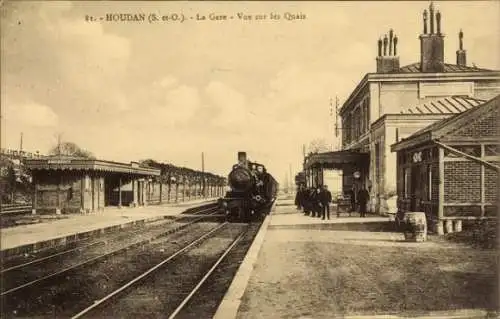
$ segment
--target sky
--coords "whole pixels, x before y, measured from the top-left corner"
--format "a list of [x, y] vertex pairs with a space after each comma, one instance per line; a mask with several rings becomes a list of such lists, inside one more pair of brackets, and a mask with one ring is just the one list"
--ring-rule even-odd
[[[201, 170], [201, 152], [205, 153], [205, 170], [225, 176], [236, 159], [238, 151], [246, 151], [250, 159], [263, 163], [281, 183], [292, 168], [292, 176], [302, 168], [302, 146], [316, 139], [323, 139], [333, 146], [338, 144], [333, 131], [334, 116], [330, 116], [330, 99], [338, 97], [342, 104], [366, 73], [374, 72], [377, 40], [392, 28], [399, 39], [398, 48], [401, 66], [419, 61], [419, 35], [422, 31], [422, 13], [430, 2], [383, 1], [379, 2], [120, 2], [6, 1], [1, 6], [1, 147], [17, 149], [23, 132], [23, 150], [45, 153], [57, 143], [57, 135], [61, 134], [62, 141], [71, 141], [92, 152], [100, 159], [129, 162], [148, 158]], [[499, 21], [500, 1], [447, 2], [434, 2], [442, 17], [442, 31], [445, 35], [445, 63], [455, 63], [455, 52], [458, 47], [458, 32], [462, 27], [468, 64], [491, 69], [500, 69]], [[167, 21], [153, 22], [109, 22], [98, 18], [117, 13], [168, 15], [174, 13], [189, 18], [183, 22]], [[249, 15], [266, 14], [266, 20], [239, 20], [238, 13]], [[208, 19], [210, 13], [235, 17], [225, 21]], [[306, 19], [284, 20], [287, 12]], [[270, 12], [281, 16], [279, 20], [269, 19]], [[207, 20], [188, 19], [197, 15], [206, 16]], [[96, 17], [98, 21], [86, 21], [86, 17]]]

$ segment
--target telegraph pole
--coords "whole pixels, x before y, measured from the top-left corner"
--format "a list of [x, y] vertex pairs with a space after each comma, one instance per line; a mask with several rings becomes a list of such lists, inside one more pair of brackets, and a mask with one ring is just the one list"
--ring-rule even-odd
[[205, 185], [204, 162], [204, 152], [201, 153], [202, 169], [202, 194], [204, 198], [205, 196], [205, 189], [206, 185]]
[[342, 149], [341, 148], [341, 135], [339, 139], [339, 135], [338, 131], [342, 128], [339, 128], [338, 119], [339, 113], [338, 109], [339, 101], [338, 96], [336, 96], [335, 107], [335, 135], [337, 139], [338, 145], [338, 150]]
[[23, 134], [21, 131], [20, 136], [20, 146], [19, 151], [22, 152], [23, 150]]
[[58, 152], [59, 157], [61, 157], [62, 153], [61, 152], [61, 133], [58, 133], [57, 138], [58, 138], [58, 142], [57, 146]]

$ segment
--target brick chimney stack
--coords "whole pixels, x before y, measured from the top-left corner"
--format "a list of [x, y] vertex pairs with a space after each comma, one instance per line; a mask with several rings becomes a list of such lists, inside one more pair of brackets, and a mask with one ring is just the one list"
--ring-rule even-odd
[[397, 45], [398, 39], [393, 30], [391, 29], [389, 32], [389, 37], [385, 35], [383, 40], [381, 39], [378, 40], [378, 55], [376, 59], [377, 63], [377, 73], [387, 73], [396, 72], [400, 68], [399, 61], [399, 56], [397, 56]]
[[456, 64], [459, 66], [466, 66], [466, 52], [463, 48], [463, 34], [462, 30], [460, 30], [459, 35], [459, 50], [456, 51], [456, 60], [457, 60]]
[[[444, 36], [441, 32], [441, 15], [438, 10], [434, 16], [434, 6], [432, 1], [429, 8], [429, 19], [430, 33], [427, 33], [427, 11], [424, 9], [423, 15], [424, 29], [424, 33], [420, 35], [421, 51], [421, 72], [435, 73], [444, 71]], [[436, 26], [436, 34], [434, 31], [434, 26]]]

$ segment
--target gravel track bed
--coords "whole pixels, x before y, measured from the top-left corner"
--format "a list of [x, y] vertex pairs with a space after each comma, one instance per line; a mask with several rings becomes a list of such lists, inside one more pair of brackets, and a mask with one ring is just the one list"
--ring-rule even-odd
[[248, 231], [241, 240], [224, 259], [186, 305], [184, 309], [180, 312], [176, 318], [213, 318], [235, 275], [244, 259], [258, 232], [262, 223], [251, 223]]
[[90, 247], [82, 248], [85, 250], [76, 250], [69, 253], [57, 256], [44, 261], [9, 271], [3, 274], [0, 279], [1, 291], [3, 292], [29, 282], [56, 272], [62, 269], [67, 268], [97, 257], [141, 242], [164, 234], [169, 231], [183, 224], [179, 222], [172, 223], [164, 220], [162, 223], [155, 223], [149, 227], [145, 227], [105, 238], [95, 241], [96, 245]]
[[48, 282], [38, 285], [26, 291], [12, 294], [2, 300], [2, 318], [19, 317], [50, 317], [65, 318], [70, 317], [111, 292], [136, 277], [164, 259], [186, 244], [218, 225], [218, 223], [203, 223], [199, 222], [192, 225], [180, 231], [147, 244], [141, 245], [87, 266], [70, 271], [64, 275], [52, 279]]
[[228, 224], [213, 235], [185, 253], [176, 257], [164, 267], [147, 278], [142, 283], [126, 292], [104, 308], [91, 314], [91, 318], [132, 318], [138, 316], [153, 318], [164, 318], [168, 317], [197, 284], [223, 253], [240, 234], [247, 228], [247, 224]]

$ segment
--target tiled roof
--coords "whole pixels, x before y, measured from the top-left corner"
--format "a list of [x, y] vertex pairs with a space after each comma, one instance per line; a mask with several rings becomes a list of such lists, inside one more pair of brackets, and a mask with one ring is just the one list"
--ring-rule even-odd
[[[410, 139], [413, 137], [423, 134], [427, 132], [434, 132], [457, 120], [461, 118], [465, 118], [469, 116], [469, 114], [474, 113], [476, 109], [479, 110], [477, 107], [472, 107], [466, 111], [453, 115], [447, 118], [436, 122], [414, 133], [405, 139]], [[495, 105], [495, 107], [499, 107], [500, 98], [500, 94], [494, 98], [488, 101], [484, 101], [480, 104], [482, 109], [486, 105]]]
[[487, 101], [483, 100], [464, 96], [453, 96], [427, 102], [423, 104], [412, 107], [406, 110], [402, 110], [400, 114], [456, 114], [461, 113], [470, 109]]
[[[496, 72], [493, 70], [485, 69], [474, 67], [454, 65], [455, 64], [449, 64], [445, 63], [444, 66], [444, 73], [465, 72]], [[420, 64], [419, 62], [411, 64], [402, 67], [396, 72], [394, 73], [421, 73]]]

